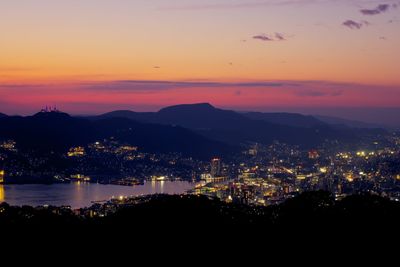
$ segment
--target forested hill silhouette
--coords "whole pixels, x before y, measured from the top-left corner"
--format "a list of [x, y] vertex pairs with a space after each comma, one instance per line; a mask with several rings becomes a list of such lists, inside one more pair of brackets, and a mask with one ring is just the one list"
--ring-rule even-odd
[[315, 115], [314, 117], [323, 122], [337, 127], [343, 126], [346, 127], [355, 128], [374, 129], [381, 128], [385, 128], [385, 126], [380, 124], [370, 123], [359, 121], [328, 116]]
[[[330, 193], [322, 191], [303, 193], [279, 205], [266, 207], [259, 207], [237, 204], [229, 204], [216, 199], [210, 199], [206, 196], [184, 195], [169, 196], [165, 195], [158, 195], [148, 196], [148, 200], [134, 205], [116, 207], [116, 212], [105, 217], [92, 218], [77, 216], [71, 211], [66, 210], [62, 213], [54, 211], [53, 207], [37, 209], [30, 207], [12, 207], [6, 204], [0, 204], [0, 225], [5, 226], [15, 224], [26, 226], [33, 225], [44, 227], [74, 226], [83, 225], [100, 227], [104, 230], [116, 231], [112, 226], [118, 226], [126, 230], [136, 226], [164, 226], [177, 227], [194, 226], [211, 227], [226, 225], [255, 225], [262, 226], [260, 233], [269, 233], [274, 234], [276, 230], [292, 231], [296, 234], [301, 234], [304, 230], [311, 231], [305, 234], [328, 234], [345, 231], [354, 232], [359, 231], [366, 234], [387, 229], [395, 230], [400, 221], [400, 203], [379, 196], [366, 194], [349, 196], [341, 200], [336, 200]], [[136, 234], [136, 231], [127, 231], [126, 234]]]
[[358, 129], [346, 127], [334, 127], [311, 116], [305, 116], [300, 114], [284, 113], [240, 113], [229, 110], [218, 109], [207, 103], [194, 104], [180, 105], [164, 108], [157, 112], [147, 112], [143, 113], [130, 111], [126, 110], [107, 113], [93, 118], [95, 120], [106, 118], [113, 118], [120, 117], [127, 118], [138, 121], [170, 125], [178, 125], [195, 131], [207, 137], [208, 138], [232, 144], [237, 144], [247, 142], [256, 142], [268, 144], [276, 140], [282, 142], [310, 147], [318, 145], [327, 140], [337, 140], [344, 143], [352, 143], [370, 134], [384, 133], [384, 130], [378, 129]]
[[207, 103], [180, 105], [165, 108], [157, 112], [148, 112], [116, 111], [93, 117], [74, 117], [62, 112], [53, 110], [49, 112], [45, 110], [34, 115], [25, 117], [17, 116], [0, 116], [0, 139], [12, 139], [17, 141], [19, 147], [37, 151], [64, 151], [72, 146], [84, 145], [95, 141], [113, 136], [126, 143], [136, 145], [149, 152], [178, 152], [189, 156], [205, 158], [220, 155], [229, 155], [238, 151], [237, 147], [244, 143], [253, 142], [268, 144], [277, 141], [309, 148], [318, 146], [327, 140], [337, 141], [342, 144], [352, 144], [370, 137], [385, 133], [382, 129], [360, 129], [345, 127], [334, 127], [328, 124], [321, 122], [313, 117], [286, 113], [240, 113], [229, 110], [218, 109]]
[[144, 151], [165, 153], [170, 152], [177, 152], [189, 156], [200, 158], [209, 158], [215, 156], [232, 153], [233, 149], [226, 145], [216, 141], [210, 140], [185, 128], [166, 125], [162, 125], [138, 122], [124, 118], [108, 118], [94, 121], [83, 118], [77, 118], [61, 112], [41, 112], [32, 116], [24, 117], [16, 116], [0, 117], [0, 139], [12, 139], [16, 141], [19, 148], [37, 151], [38, 152], [66, 152], [70, 147], [83, 145], [107, 138], [114, 137], [121, 142], [137, 146]]
[[251, 112], [243, 113], [243, 115], [251, 119], [264, 121], [276, 124], [298, 127], [308, 128], [328, 126], [327, 124], [310, 115], [305, 115], [294, 113], [273, 113]]

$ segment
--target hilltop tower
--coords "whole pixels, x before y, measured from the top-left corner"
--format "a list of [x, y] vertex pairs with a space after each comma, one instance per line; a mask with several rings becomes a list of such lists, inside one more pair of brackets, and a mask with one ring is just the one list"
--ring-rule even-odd
[[0, 184], [3, 184], [4, 182], [5, 171], [4, 170], [0, 170]]
[[41, 109], [41, 112], [44, 113], [49, 113], [53, 112], [57, 113], [61, 112], [57, 109], [56, 105], [52, 106], [50, 106], [46, 105], [46, 107]]

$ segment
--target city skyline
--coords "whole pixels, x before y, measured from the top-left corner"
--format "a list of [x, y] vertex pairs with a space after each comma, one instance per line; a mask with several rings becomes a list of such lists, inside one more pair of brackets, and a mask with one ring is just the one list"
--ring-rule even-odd
[[[204, 1], [200, 4], [192, 0], [160, 1], [84, 1], [80, 2], [39, 0], [41, 1], [3, 1], [0, 5], [0, 27], [3, 31], [0, 70], [0, 111], [9, 114], [30, 114], [47, 104], [56, 105], [67, 112], [77, 114], [96, 114], [118, 109], [128, 109], [138, 111], [155, 111], [162, 107], [177, 104], [207, 102], [219, 107], [237, 110], [275, 111], [290, 111], [311, 114], [334, 115], [373, 122], [378, 122], [396, 114], [400, 105], [399, 52], [400, 37], [398, 33], [400, 4], [399, 0], [377, 1], [328, 1], [322, 0], [272, 1]], [[389, 124], [397, 124], [396, 119], [390, 119]]]

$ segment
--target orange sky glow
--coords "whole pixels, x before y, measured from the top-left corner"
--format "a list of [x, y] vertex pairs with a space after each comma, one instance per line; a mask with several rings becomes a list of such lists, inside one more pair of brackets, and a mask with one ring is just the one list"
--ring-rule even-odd
[[[84, 1], [6, 0], [0, 2], [0, 32], [0, 112], [26, 114], [47, 105], [57, 105], [68, 112], [79, 113], [97, 113], [122, 108], [137, 110], [151, 110], [168, 105], [183, 103], [210, 102], [218, 106], [240, 109], [258, 109], [278, 107], [400, 107], [400, 33], [400, 1], [332, 1], [316, 0], [279, 1], [237, 0], [206, 1], [182, 0], [164, 1], [88, 0]], [[378, 5], [387, 5], [384, 11], [368, 12], [364, 10], [378, 10]]]

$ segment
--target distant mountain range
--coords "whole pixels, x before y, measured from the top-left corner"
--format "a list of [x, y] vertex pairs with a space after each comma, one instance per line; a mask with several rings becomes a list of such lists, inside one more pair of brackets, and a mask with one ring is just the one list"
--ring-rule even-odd
[[289, 126], [306, 128], [319, 127], [326, 125], [324, 122], [312, 116], [308, 116], [295, 113], [269, 113], [253, 112], [243, 113], [246, 117], [255, 120], [260, 120], [276, 124]]
[[142, 113], [124, 110], [111, 112], [91, 118], [95, 120], [107, 118], [114, 118], [121, 117], [146, 123], [153, 123], [171, 125], [178, 125], [192, 130], [208, 138], [231, 144], [236, 144], [248, 142], [270, 143], [275, 140], [291, 144], [296, 144], [308, 147], [316, 146], [324, 141], [328, 139], [343, 142], [353, 142], [360, 139], [361, 135], [372, 134], [383, 131], [378, 129], [361, 130], [354, 128], [335, 126], [320, 120], [312, 116], [305, 116], [300, 114], [286, 113], [258, 113], [254, 112], [240, 113], [234, 111], [218, 109], [207, 103], [200, 103], [202, 104], [181, 105], [169, 107], [162, 109], [158, 112], [150, 112]]
[[188, 156], [200, 158], [209, 158], [215, 156], [231, 154], [238, 150], [240, 144], [251, 142], [255, 142], [267, 144], [276, 141], [299, 145], [308, 148], [315, 147], [327, 140], [334, 140], [344, 144], [352, 143], [386, 132], [381, 129], [360, 129], [351, 125], [364, 126], [363, 124], [357, 124], [344, 120], [336, 120], [290, 113], [260, 113], [256, 112], [240, 113], [229, 110], [218, 109], [207, 103], [182, 105], [168, 107], [156, 112], [115, 111], [98, 116], [86, 117], [73, 117], [65, 113], [57, 112], [41, 112], [29, 117], [13, 116], [0, 116], [0, 139], [14, 139], [21, 148], [39, 151], [65, 151], [73, 146], [83, 145], [113, 136], [122, 142], [138, 146], [145, 151], [154, 152], [178, 152]]
[[5, 117], [7, 117], [7, 115], [2, 113], [0, 113], [0, 118]]
[[388, 128], [384, 125], [381, 125], [377, 124], [369, 123], [353, 120], [344, 119], [335, 117], [328, 116], [314, 115], [313, 117], [325, 123], [339, 127], [340, 126], [344, 126], [352, 128], [364, 128], [369, 129], [384, 128]]

